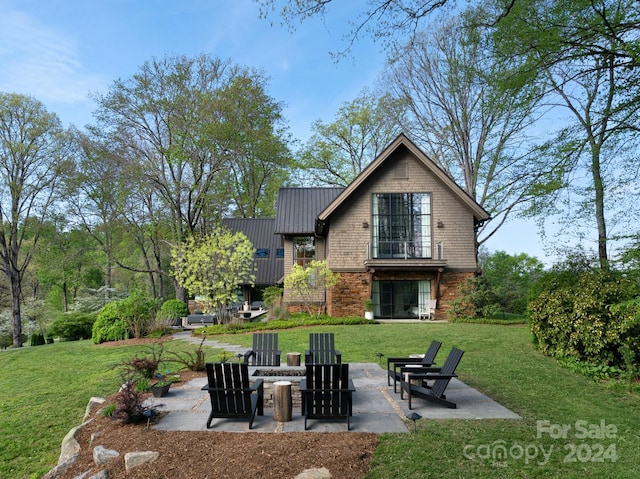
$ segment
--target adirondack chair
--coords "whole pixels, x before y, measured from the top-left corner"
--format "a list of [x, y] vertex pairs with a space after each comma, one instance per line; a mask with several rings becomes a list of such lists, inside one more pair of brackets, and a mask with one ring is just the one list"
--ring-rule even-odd
[[263, 415], [264, 399], [264, 388], [262, 379], [257, 379], [252, 385], [249, 380], [248, 367], [247, 363], [206, 363], [208, 382], [202, 389], [209, 392], [211, 403], [211, 412], [207, 421], [207, 428], [210, 428], [213, 418], [234, 418], [249, 419], [249, 428], [251, 430], [256, 413], [261, 416]]
[[347, 419], [347, 429], [350, 430], [350, 418], [352, 414], [352, 395], [355, 390], [354, 382], [349, 379], [349, 364], [344, 362], [339, 364], [306, 364], [306, 376], [301, 379], [300, 388], [302, 414], [305, 418], [304, 422], [305, 430], [308, 430], [308, 419]]
[[341, 363], [341, 355], [340, 351], [336, 350], [334, 346], [334, 333], [310, 333], [309, 338], [309, 348], [305, 353], [305, 364], [324, 364]]
[[[446, 399], [446, 397], [444, 393], [451, 379], [457, 377], [455, 371], [464, 353], [463, 351], [453, 347], [441, 368], [433, 368], [429, 371], [430, 368], [421, 368], [419, 373], [407, 368], [406, 373], [401, 380], [401, 398], [404, 399], [404, 393], [406, 390], [408, 397], [409, 409], [412, 409], [412, 397], [418, 397], [437, 404], [443, 405], [449, 408], [457, 408], [456, 404]], [[430, 386], [427, 382], [432, 380], [433, 382]]]
[[387, 358], [388, 385], [391, 385], [391, 379], [393, 378], [394, 393], [397, 393], [397, 382], [402, 380], [400, 369], [411, 365], [415, 365], [423, 367], [432, 367], [435, 363], [435, 358], [442, 344], [440, 341], [433, 340], [422, 358], [396, 357], [391, 357]]
[[419, 311], [418, 315], [420, 320], [425, 319], [432, 320], [435, 313], [437, 302], [437, 300], [429, 300], [424, 306], [419, 307]]
[[253, 344], [252, 349], [246, 352], [244, 358], [244, 362], [252, 366], [280, 366], [281, 356], [281, 350], [278, 349], [278, 333], [255, 333], [253, 336]]

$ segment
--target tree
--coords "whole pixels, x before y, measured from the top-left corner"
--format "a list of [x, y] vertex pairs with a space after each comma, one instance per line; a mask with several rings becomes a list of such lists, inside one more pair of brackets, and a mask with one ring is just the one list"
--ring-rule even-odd
[[220, 108], [225, 121], [218, 124], [213, 124], [211, 134], [225, 145], [225, 154], [230, 163], [229, 180], [226, 185], [233, 188], [232, 201], [234, 217], [253, 218], [263, 216], [275, 216], [275, 200], [279, 187], [287, 180], [292, 162], [290, 153], [286, 143], [288, 137], [282, 116], [282, 105], [266, 95], [263, 80], [244, 76], [234, 79], [220, 90]]
[[467, 279], [462, 286], [452, 311], [453, 315], [492, 318], [498, 317], [502, 313], [508, 313], [522, 315], [526, 313], [527, 305], [537, 287], [537, 283], [544, 274], [544, 265], [536, 258], [523, 253], [512, 255], [499, 251], [489, 254], [485, 248], [481, 248], [479, 258], [480, 275], [476, 277]]
[[58, 215], [48, 221], [40, 237], [39, 246], [32, 263], [33, 269], [32, 273], [37, 279], [38, 283], [51, 289], [57, 289], [62, 301], [62, 310], [67, 313], [70, 304], [81, 287], [102, 287], [102, 281], [98, 284], [94, 283], [95, 278], [103, 279], [98, 267], [102, 265], [97, 262], [95, 256], [100, 252], [95, 242], [83, 229], [66, 229], [67, 219]]
[[128, 185], [123, 185], [123, 180], [126, 176], [118, 156], [113, 154], [107, 145], [99, 140], [96, 135], [78, 133], [75, 139], [79, 150], [74, 171], [67, 180], [65, 195], [68, 199], [69, 217], [74, 218], [77, 225], [87, 231], [102, 249], [105, 255], [104, 270], [104, 285], [105, 301], [109, 301], [109, 296], [112, 290], [112, 273], [114, 260], [115, 240], [115, 232], [121, 209], [120, 205], [125, 191], [129, 191]]
[[492, 290], [502, 311], [511, 313], [524, 314], [532, 287], [544, 273], [544, 265], [536, 258], [523, 253], [510, 255], [503, 251], [496, 251], [481, 261], [482, 275]]
[[[494, 26], [496, 51], [516, 74], [506, 77], [505, 82], [511, 89], [533, 84], [543, 91], [548, 105], [568, 111], [572, 119], [558, 129], [554, 139], [544, 146], [544, 153], [553, 159], [560, 179], [548, 204], [553, 207], [534, 210], [535, 214], [546, 216], [551, 212], [560, 214], [563, 219], [565, 235], [568, 228], [575, 228], [584, 235], [585, 228], [595, 230], [600, 269], [609, 270], [608, 244], [610, 239], [608, 223], [616, 217], [637, 220], [634, 190], [638, 178], [636, 163], [637, 133], [640, 129], [640, 80], [637, 73], [640, 63], [640, 9], [634, 0], [581, 0], [572, 2], [554, 1], [519, 2], [509, 16]], [[633, 223], [623, 223], [626, 230]]]
[[17, 347], [22, 347], [21, 290], [23, 276], [32, 259], [46, 217], [53, 207], [58, 195], [60, 182], [70, 166], [70, 147], [69, 134], [63, 129], [57, 116], [47, 111], [43, 104], [31, 97], [15, 94], [0, 93], [0, 212], [2, 220], [0, 227], [0, 257], [3, 271], [10, 285], [13, 323], [13, 344]]
[[[131, 182], [130, 194], [122, 206], [138, 206], [127, 211], [127, 220], [131, 226], [150, 228], [137, 237], [137, 246], [144, 249], [144, 265], [126, 265], [130, 270], [150, 274], [170, 274], [159, 241], [172, 245], [180, 244], [191, 235], [204, 235], [214, 229], [221, 216], [232, 210], [234, 203], [254, 214], [276, 197], [275, 187], [279, 172], [277, 165], [289, 157], [280, 138], [280, 106], [264, 93], [266, 81], [261, 73], [204, 55], [193, 58], [179, 56], [157, 59], [144, 63], [139, 72], [128, 79], [115, 81], [107, 95], [95, 96], [99, 107], [95, 114], [97, 123], [93, 131], [100, 134], [111, 155], [128, 174]], [[228, 187], [233, 171], [238, 179], [236, 183], [251, 193], [246, 197], [234, 197], [235, 189]], [[184, 292], [176, 285], [176, 298], [184, 300]], [[162, 237], [156, 237], [160, 224], [164, 229]]]
[[344, 103], [337, 112], [334, 123], [324, 124], [318, 119], [312, 125], [313, 135], [302, 150], [298, 153], [300, 166], [304, 169], [304, 174], [309, 176], [312, 182], [337, 186], [347, 186], [400, 132], [399, 122], [402, 117], [402, 103], [386, 95], [377, 96], [365, 87], [353, 101]]
[[[422, 23], [434, 13], [447, 7], [455, 7], [455, 0], [371, 0], [367, 2], [348, 2], [357, 5], [355, 11], [349, 11], [349, 15], [344, 18], [354, 19], [349, 21], [350, 32], [345, 35], [346, 46], [342, 51], [332, 53], [339, 58], [348, 54], [355, 43], [363, 36], [369, 36], [376, 40], [380, 40], [387, 46], [399, 39], [413, 42], [416, 32], [423, 30]], [[266, 18], [275, 12], [291, 30], [295, 30], [296, 21], [302, 22], [310, 18], [319, 17], [324, 19], [329, 12], [331, 7], [338, 3], [331, 0], [253, 0], [260, 4], [260, 13], [262, 18]], [[517, 0], [506, 0], [499, 3], [499, 8], [492, 21], [496, 22], [508, 15]], [[366, 3], [367, 7], [360, 7]]]
[[527, 138], [524, 132], [535, 121], [532, 117], [536, 102], [533, 92], [525, 90], [518, 93], [502, 91], [499, 79], [504, 73], [503, 67], [488, 56], [489, 39], [481, 28], [464, 25], [479, 20], [471, 18], [453, 17], [442, 21], [420, 34], [399, 53], [393, 55], [396, 60], [390, 63], [383, 80], [391, 96], [406, 105], [408, 121], [404, 128], [435, 162], [463, 187], [465, 191], [491, 214], [491, 219], [477, 231], [477, 247], [493, 236], [509, 217], [537, 197], [539, 184], [544, 179], [548, 169], [546, 162], [538, 162], [525, 145]]
[[[285, 277], [284, 282], [285, 290], [289, 290], [296, 298], [302, 301], [309, 314], [319, 316], [322, 312], [326, 301], [325, 292], [333, 288], [337, 283], [339, 279], [339, 275], [328, 268], [326, 260], [319, 261], [315, 259], [304, 266], [298, 264], [294, 264], [290, 273]], [[313, 311], [314, 303], [318, 309]]]
[[204, 237], [193, 236], [172, 249], [172, 260], [171, 264], [174, 270], [174, 275], [179, 284], [193, 295], [199, 296], [198, 301], [203, 303], [206, 311], [216, 311], [221, 312], [225, 306], [236, 299], [235, 292], [239, 284], [246, 283], [253, 284], [255, 277], [251, 272], [254, 259], [255, 250], [249, 239], [241, 232], [233, 233], [223, 228], [219, 228], [211, 234]]

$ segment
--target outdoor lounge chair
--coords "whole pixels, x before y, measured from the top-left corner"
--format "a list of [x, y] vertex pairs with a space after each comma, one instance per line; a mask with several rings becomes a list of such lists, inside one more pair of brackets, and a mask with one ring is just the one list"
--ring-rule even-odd
[[435, 314], [436, 307], [437, 303], [437, 300], [428, 300], [427, 303], [419, 307], [419, 311], [418, 315], [420, 320], [427, 319], [432, 320]]
[[258, 379], [250, 385], [247, 363], [206, 363], [208, 382], [202, 389], [209, 392], [211, 403], [211, 412], [207, 421], [207, 428], [211, 427], [212, 418], [236, 418], [249, 419], [249, 429], [251, 429], [256, 414], [263, 416], [264, 398], [263, 379]]
[[336, 350], [334, 346], [334, 333], [310, 333], [309, 338], [309, 348], [305, 353], [305, 364], [324, 364], [341, 363], [341, 355], [340, 351]]
[[352, 414], [352, 395], [355, 390], [353, 382], [349, 377], [349, 363], [339, 364], [306, 364], [306, 377], [301, 379], [300, 388], [302, 414], [305, 418], [304, 423], [305, 430], [308, 430], [307, 419], [347, 419], [347, 429], [350, 430], [350, 418]]
[[394, 393], [397, 391], [396, 383], [402, 379], [400, 369], [409, 365], [415, 365], [425, 367], [432, 367], [435, 363], [435, 358], [442, 344], [440, 341], [433, 340], [422, 358], [396, 357], [391, 357], [387, 358], [388, 381], [388, 385], [391, 385], [391, 379], [393, 378]]
[[255, 333], [253, 336], [253, 344], [252, 349], [246, 352], [244, 358], [244, 362], [252, 366], [280, 366], [281, 356], [281, 350], [278, 349], [278, 333]]
[[[435, 368], [429, 371], [430, 368], [420, 368], [419, 372], [411, 371], [408, 367], [405, 375], [401, 379], [401, 398], [405, 399], [402, 394], [406, 391], [408, 395], [409, 409], [412, 409], [412, 397], [417, 397], [451, 408], [457, 408], [456, 404], [447, 400], [444, 393], [451, 379], [457, 377], [455, 371], [464, 353], [462, 350], [453, 347], [441, 368]], [[430, 386], [427, 381], [434, 381]]]

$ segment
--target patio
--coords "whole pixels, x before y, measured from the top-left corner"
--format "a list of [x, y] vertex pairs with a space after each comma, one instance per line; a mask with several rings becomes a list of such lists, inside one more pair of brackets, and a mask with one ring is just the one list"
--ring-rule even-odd
[[[456, 379], [451, 380], [446, 392], [447, 398], [457, 404], [456, 410], [439, 406], [414, 398], [412, 411], [408, 410], [408, 401], [400, 399], [400, 393], [393, 393], [393, 386], [388, 386], [386, 370], [375, 363], [350, 363], [350, 375], [354, 382], [356, 390], [353, 396], [353, 416], [351, 420], [351, 432], [389, 433], [406, 433], [412, 430], [405, 416], [411, 412], [417, 412], [423, 419], [521, 419], [519, 416], [473, 388]], [[154, 427], [159, 430], [176, 431], [204, 431], [210, 408], [209, 396], [202, 388], [206, 383], [206, 378], [199, 378], [191, 381], [182, 387], [171, 389], [167, 397], [149, 399], [149, 404], [167, 413]], [[257, 416], [251, 432], [304, 432], [304, 419], [301, 415], [294, 391], [292, 420], [287, 422], [276, 422], [273, 418], [273, 410], [268, 407], [270, 393], [265, 392], [265, 416]], [[248, 432], [248, 422], [242, 420], [214, 419], [212, 431]], [[343, 432], [347, 430], [345, 421], [321, 421], [311, 420], [309, 432]], [[183, 333], [177, 333], [180, 339], [191, 340]], [[216, 347], [230, 347], [217, 344]], [[257, 368], [250, 368], [250, 373]]]

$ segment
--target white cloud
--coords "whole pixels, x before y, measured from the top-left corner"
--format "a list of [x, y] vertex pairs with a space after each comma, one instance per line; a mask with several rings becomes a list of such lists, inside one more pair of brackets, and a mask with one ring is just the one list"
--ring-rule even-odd
[[44, 102], [74, 103], [87, 101], [87, 92], [101, 88], [105, 81], [99, 76], [85, 71], [78, 56], [75, 40], [51, 28], [25, 13], [15, 10], [0, 11], [0, 62], [3, 66], [0, 70], [0, 91], [29, 94]]

